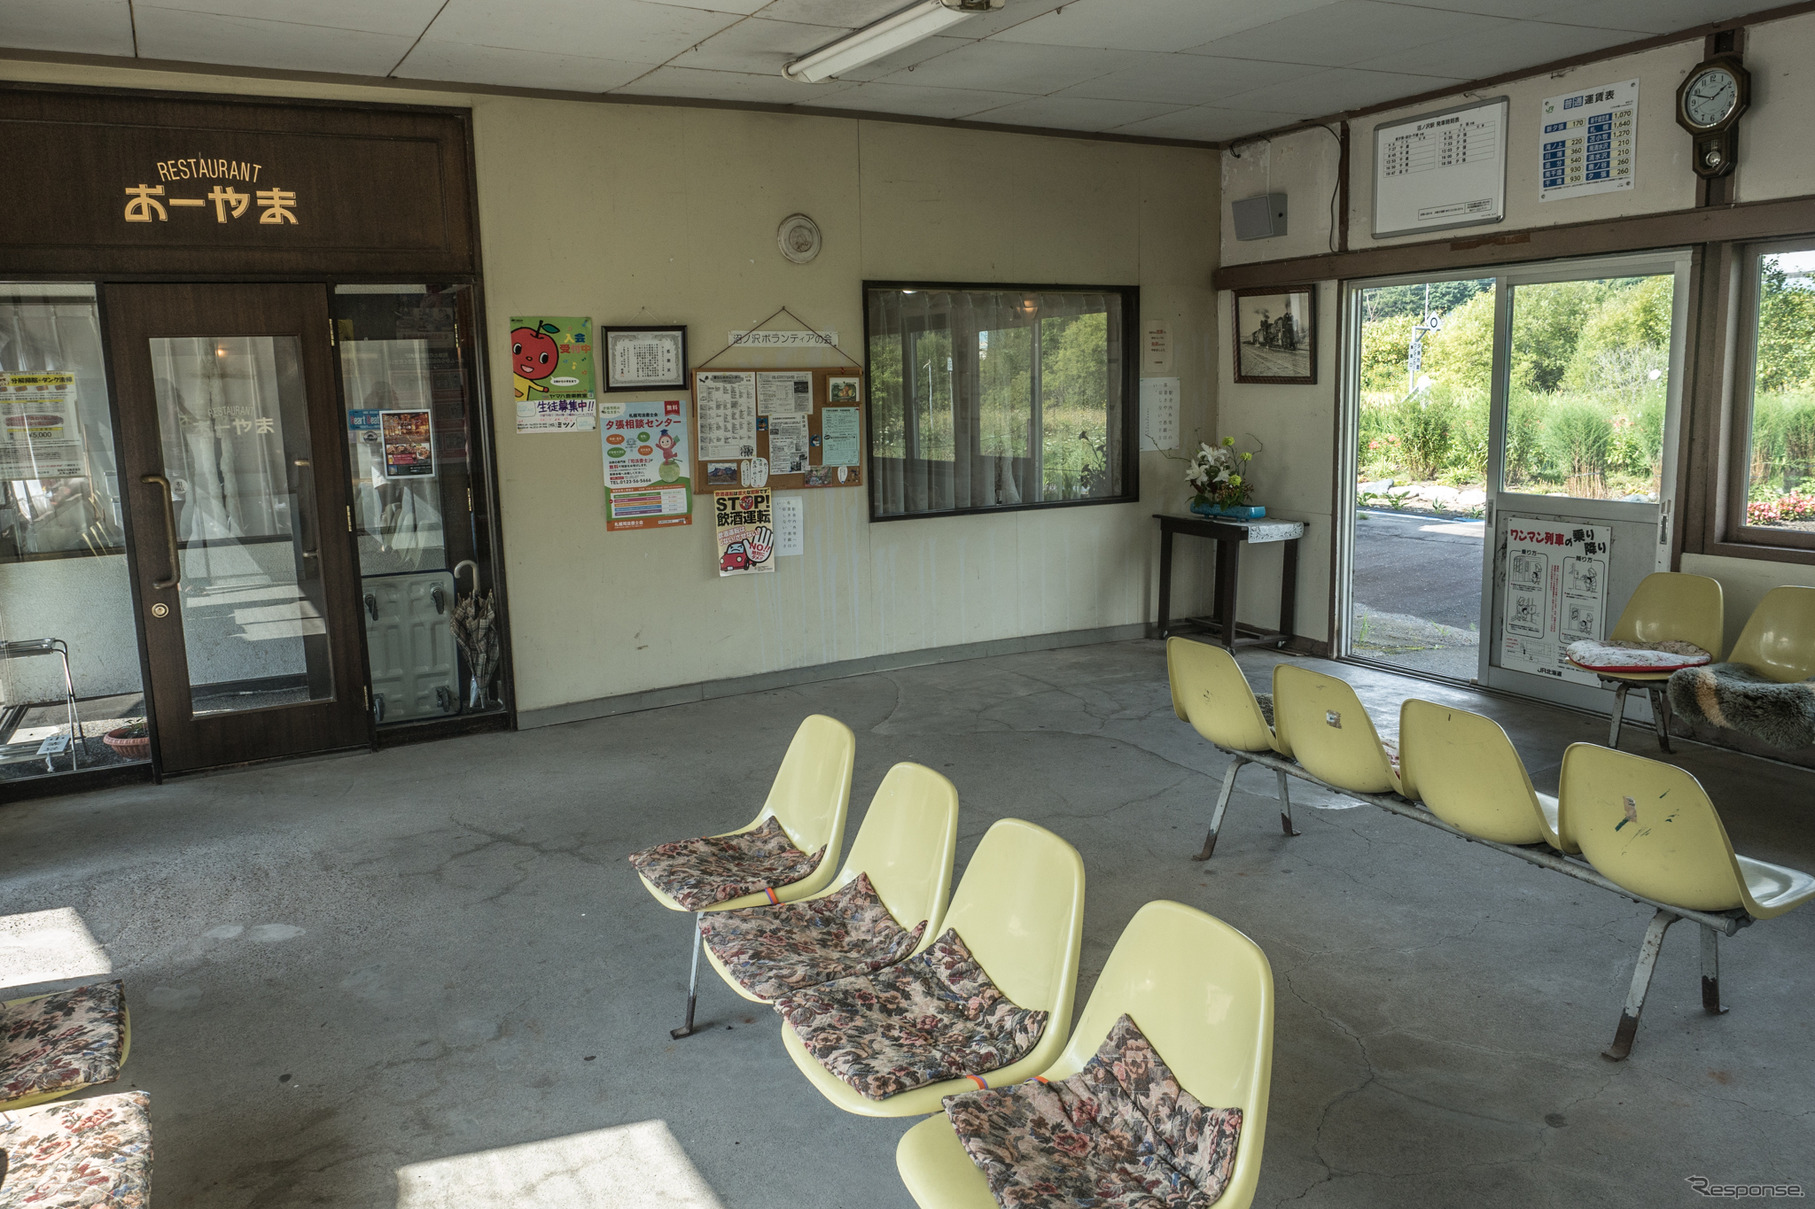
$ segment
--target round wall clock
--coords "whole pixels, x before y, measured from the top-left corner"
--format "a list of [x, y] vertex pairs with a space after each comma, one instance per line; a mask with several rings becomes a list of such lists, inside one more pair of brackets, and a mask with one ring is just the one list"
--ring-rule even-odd
[[1722, 177], [1732, 172], [1737, 162], [1737, 123], [1749, 105], [1749, 74], [1735, 55], [1710, 58], [1692, 69], [1677, 91], [1676, 121], [1694, 137], [1692, 165], [1697, 174], [1705, 178]]
[[793, 263], [804, 264], [817, 257], [822, 245], [821, 232], [814, 220], [804, 214], [796, 213], [790, 215], [781, 222], [777, 233], [778, 245], [783, 255]]

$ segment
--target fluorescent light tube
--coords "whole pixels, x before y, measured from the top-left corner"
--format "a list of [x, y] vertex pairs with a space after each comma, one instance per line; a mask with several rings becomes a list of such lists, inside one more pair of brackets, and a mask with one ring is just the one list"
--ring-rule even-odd
[[922, 0], [809, 54], [785, 64], [784, 73], [788, 78], [809, 83], [819, 82], [878, 59], [933, 35], [970, 16], [1003, 6], [1004, 0]]

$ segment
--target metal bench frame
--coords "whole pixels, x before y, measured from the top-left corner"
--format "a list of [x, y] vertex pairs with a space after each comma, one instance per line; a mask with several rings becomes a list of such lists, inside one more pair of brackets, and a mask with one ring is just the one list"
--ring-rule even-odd
[[1421, 805], [1395, 795], [1360, 793], [1333, 785], [1310, 774], [1301, 765], [1272, 753], [1239, 751], [1211, 744], [1233, 760], [1225, 773], [1203, 849], [1191, 859], [1204, 862], [1212, 856], [1240, 768], [1250, 763], [1275, 771], [1284, 833], [1289, 836], [1299, 835], [1292, 820], [1287, 777], [1294, 777], [1343, 796], [1369, 804], [1452, 835], [1598, 887], [1655, 909], [1640, 946], [1629, 991], [1612, 1044], [1602, 1054], [1611, 1061], [1624, 1060], [1630, 1053], [1665, 931], [1678, 920], [1689, 920], [1701, 926], [1702, 1000], [1705, 1012], [1715, 1016], [1726, 1012], [1720, 1001], [1718, 941], [1720, 935], [1732, 936], [1757, 921], [1743, 909], [1712, 913], [1688, 909], [1638, 895], [1609, 880], [1581, 858], [1563, 855], [1545, 845], [1517, 846], [1477, 837], [1450, 825]]
[[[71, 772], [79, 769], [80, 751], [85, 741], [81, 726], [69, 660], [69, 648], [64, 640], [56, 638], [0, 640], [0, 661], [44, 655], [56, 655], [61, 659], [66, 688], [66, 705], [71, 737], [69, 747], [71, 758]], [[30, 746], [34, 758], [38, 744], [7, 744], [0, 751], [11, 758], [7, 762], [19, 759], [14, 750]], [[49, 771], [55, 771], [49, 757], [45, 757]]]

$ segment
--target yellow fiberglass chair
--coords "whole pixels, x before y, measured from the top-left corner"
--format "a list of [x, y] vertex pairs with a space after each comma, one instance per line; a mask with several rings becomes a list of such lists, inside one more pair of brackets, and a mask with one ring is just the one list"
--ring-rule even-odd
[[[1162, 900], [1147, 903], [1133, 917], [1114, 947], [1066, 1048], [1042, 1076], [1054, 1081], [1082, 1070], [1123, 1014], [1130, 1016], [1186, 1091], [1210, 1108], [1242, 1108], [1243, 1121], [1230, 1180], [1216, 1204], [1217, 1209], [1248, 1209], [1260, 1172], [1268, 1106], [1274, 1029], [1274, 986], [1268, 959], [1254, 942], [1227, 924], [1193, 907]], [[908, 1130], [897, 1147], [897, 1166], [909, 1191], [921, 1209], [992, 1209], [996, 1205], [985, 1179], [959, 1141], [948, 1116], [940, 1112]]]
[[[1271, 698], [1264, 702], [1254, 694], [1232, 653], [1223, 648], [1172, 636], [1166, 643], [1169, 683], [1176, 716], [1190, 723], [1203, 738], [1232, 757], [1217, 799], [1203, 849], [1193, 859], [1203, 861], [1211, 858], [1239, 770], [1251, 761], [1242, 753], [1265, 753], [1291, 757], [1270, 723]], [[1286, 835], [1297, 835], [1291, 816], [1287, 774], [1275, 768], [1282, 827]]]
[[[812, 873], [799, 881], [774, 888], [773, 894], [753, 893], [716, 903], [709, 910], [720, 911], [771, 901], [795, 901], [815, 894], [826, 887], [838, 865], [847, 816], [855, 755], [855, 736], [848, 726], [827, 715], [809, 715], [799, 726], [789, 746], [762, 809], [750, 823], [726, 834], [737, 834], [755, 829], [773, 816], [796, 848], [809, 854], [824, 846], [825, 854]], [[697, 915], [694, 922], [686, 1022], [670, 1033], [675, 1040], [692, 1034], [697, 995], [701, 940]], [[639, 879], [660, 904], [675, 912], [689, 910], [640, 874]]]
[[[898, 923], [909, 929], [922, 920], [927, 925], [914, 954], [928, 948], [941, 932], [951, 888], [959, 804], [956, 789], [944, 775], [917, 763], [904, 762], [896, 764], [882, 780], [851, 846], [844, 866], [832, 883], [808, 899], [828, 897], [866, 873], [879, 899]], [[751, 1002], [769, 1002], [742, 986], [708, 945], [704, 948], [707, 960], [733, 990]]]
[[[1045, 1027], [1033, 1049], [1020, 1060], [987, 1074], [990, 1085], [1007, 1085], [1027, 1079], [1051, 1066], [1063, 1047], [1070, 1027], [1080, 958], [1085, 882], [1083, 860], [1073, 846], [1044, 827], [1007, 817], [993, 824], [979, 843], [952, 898], [940, 930], [955, 930], [994, 985], [1018, 1007], [1049, 1012]], [[868, 1098], [825, 1068], [805, 1047], [785, 1019], [781, 1034], [788, 1054], [817, 1090], [838, 1107], [855, 1114], [879, 1117], [919, 1116], [940, 1110], [943, 1097], [978, 1086], [971, 1078], [943, 1080], [877, 1099]]]
[[1768, 592], [1749, 618], [1727, 659], [1728, 663], [1744, 665], [1770, 679], [1784, 684], [1815, 678], [1815, 586], [1780, 586]]
[[1433, 815], [1468, 835], [1508, 845], [1546, 845], [1564, 851], [1557, 827], [1558, 799], [1535, 791], [1520, 757], [1500, 724], [1485, 716], [1424, 700], [1410, 698], [1401, 705], [1399, 741], [1401, 780]]
[[[1742, 911], [1752, 919], [1774, 918], [1815, 897], [1815, 876], [1736, 855], [1719, 816], [1699, 782], [1688, 772], [1664, 763], [1580, 742], [1566, 750], [1561, 773], [1559, 825], [1564, 841], [1575, 843], [1597, 871], [1623, 889], [1657, 902], [1705, 913]], [[1660, 907], [1648, 926], [1615, 1039], [1604, 1056], [1619, 1061], [1629, 1054], [1664, 933], [1680, 916]], [[1703, 1006], [1711, 1014], [1720, 1014], [1717, 931], [1703, 923], [1701, 945]]]
[[116, 980], [0, 1002], [0, 1113], [9, 1113], [59, 1099], [84, 1089], [115, 1081], [130, 1054], [132, 1037], [131, 1018], [122, 982]]
[[[1609, 642], [1647, 644], [1684, 641], [1707, 652], [1709, 660], [1719, 658], [1724, 634], [1724, 604], [1721, 583], [1709, 577], [1677, 572], [1655, 572], [1644, 577], [1628, 602], [1609, 636]], [[1667, 684], [1674, 669], [1609, 671], [1579, 663], [1572, 657], [1569, 662], [1596, 674], [1603, 686], [1616, 689], [1607, 746], [1617, 748], [1627, 696], [1632, 687], [1644, 688], [1648, 694], [1660, 749], [1671, 753], [1669, 737], [1670, 709]]]
[[1275, 727], [1297, 761], [1312, 776], [1337, 789], [1359, 794], [1399, 794], [1410, 797], [1413, 789], [1403, 784], [1394, 756], [1382, 741], [1352, 686], [1341, 679], [1288, 664], [1278, 664], [1273, 673]]

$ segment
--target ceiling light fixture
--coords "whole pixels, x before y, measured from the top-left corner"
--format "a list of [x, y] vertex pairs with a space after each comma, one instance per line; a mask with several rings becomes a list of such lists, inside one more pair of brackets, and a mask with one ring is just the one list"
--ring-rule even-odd
[[970, 16], [1003, 7], [1004, 0], [921, 0], [811, 53], [784, 64], [783, 72], [789, 79], [813, 83], [837, 77], [844, 72], [871, 62], [933, 35]]

